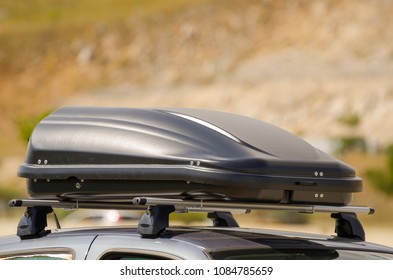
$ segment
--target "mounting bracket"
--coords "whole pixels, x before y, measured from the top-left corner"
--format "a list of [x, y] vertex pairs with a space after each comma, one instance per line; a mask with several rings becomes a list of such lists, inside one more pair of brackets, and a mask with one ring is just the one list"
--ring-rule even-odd
[[169, 214], [175, 211], [175, 207], [172, 205], [159, 205], [155, 206], [150, 206], [141, 218], [138, 224], [138, 228], [137, 230], [139, 234], [143, 237], [148, 238], [154, 238], [158, 237], [160, 233], [166, 229], [169, 225]]
[[233, 216], [232, 213], [228, 212], [209, 212], [207, 216], [207, 217], [213, 221], [213, 226], [218, 227], [239, 227], [239, 225]]
[[45, 229], [47, 225], [47, 214], [54, 212], [51, 206], [35, 206], [33, 207], [27, 207], [25, 213], [21, 218], [18, 225], [17, 230], [17, 235], [22, 239], [38, 238], [46, 235], [51, 232]]
[[365, 233], [364, 229], [362, 225], [358, 219], [356, 214], [354, 213], [332, 213], [330, 216], [336, 220], [335, 231], [336, 232], [338, 237], [342, 237], [347, 238], [356, 239], [360, 240], [365, 241]]

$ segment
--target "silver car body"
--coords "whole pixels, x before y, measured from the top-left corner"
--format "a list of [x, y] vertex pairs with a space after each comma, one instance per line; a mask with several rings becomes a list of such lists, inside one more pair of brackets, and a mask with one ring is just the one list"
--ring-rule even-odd
[[[211, 259], [222, 253], [230, 259], [245, 256], [236, 254], [240, 251], [249, 254], [257, 250], [289, 251], [294, 252], [291, 256], [302, 255], [305, 250], [335, 253], [331, 257], [327, 255], [317, 255], [323, 259], [393, 259], [393, 249], [385, 246], [349, 239], [330, 236], [289, 232], [251, 229], [210, 227], [192, 228], [170, 228], [159, 238], [142, 238], [137, 232], [135, 228], [123, 227], [55, 230], [46, 236], [40, 238], [23, 240], [16, 236], [0, 237], [0, 258], [4, 259], [25, 258], [37, 256], [44, 258], [52, 256], [66, 259], [85, 260], [94, 260], [105, 259], [114, 254], [132, 258], [151, 259]], [[273, 255], [267, 254], [266, 258], [287, 258], [283, 255], [274, 253]]]

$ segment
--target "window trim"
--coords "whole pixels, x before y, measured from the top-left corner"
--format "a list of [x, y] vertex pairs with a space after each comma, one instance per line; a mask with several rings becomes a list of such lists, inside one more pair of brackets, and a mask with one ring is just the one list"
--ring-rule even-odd
[[75, 255], [76, 257], [75, 251], [69, 248], [63, 247], [58, 247], [54, 248], [41, 248], [33, 249], [19, 250], [13, 251], [6, 253], [2, 253], [0, 256], [0, 260], [3, 260], [7, 258], [18, 257], [28, 256], [37, 255], [61, 254], [67, 254], [71, 255], [71, 260], [75, 260]]
[[103, 259], [106, 255], [113, 254], [121, 254], [123, 253], [139, 255], [149, 255], [163, 258], [167, 258], [169, 260], [182, 260], [182, 258], [178, 257], [178, 256], [163, 252], [149, 250], [139, 249], [134, 249], [116, 248], [112, 248], [107, 250], [106, 250], [99, 255], [97, 259], [98, 260], [103, 260]]

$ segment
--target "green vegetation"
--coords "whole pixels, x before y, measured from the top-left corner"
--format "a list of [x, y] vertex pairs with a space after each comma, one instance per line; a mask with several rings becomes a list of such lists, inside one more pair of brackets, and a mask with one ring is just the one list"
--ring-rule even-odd
[[18, 127], [19, 133], [20, 138], [27, 144], [32, 133], [34, 128], [40, 121], [51, 113], [51, 111], [47, 111], [38, 115], [20, 118], [16, 121]]
[[389, 196], [393, 196], [393, 145], [391, 145], [386, 149], [387, 165], [386, 170], [376, 169], [369, 169], [365, 172], [367, 177], [376, 189]]
[[201, 2], [196, 0], [191, 1], [171, 0], [88, 0], [79, 1], [59, 0], [23, 0], [19, 1], [9, 0], [3, 0], [0, 5], [2, 12], [2, 25], [3, 23], [2, 33], [15, 33], [16, 31], [25, 32], [35, 32], [44, 30], [48, 28], [68, 27], [86, 25], [102, 22], [114, 23], [123, 21], [134, 15], [148, 15], [159, 12], [163, 13], [175, 11], [182, 7], [190, 5], [190, 3]]
[[11, 210], [12, 208], [8, 207], [8, 202], [12, 199], [18, 198], [22, 198], [26, 197], [25, 190], [22, 188], [9, 182], [5, 183], [0, 184], [0, 218], [3, 217], [10, 215], [20, 215], [20, 209], [12, 211]]
[[15, 186], [6, 186], [0, 185], [0, 200], [8, 201], [8, 200], [19, 197], [23, 197], [25, 196], [24, 191], [23, 191]]
[[363, 153], [367, 152], [367, 146], [364, 137], [357, 135], [356, 131], [361, 122], [360, 116], [356, 113], [352, 113], [343, 116], [338, 119], [338, 122], [345, 127], [348, 132], [344, 136], [340, 137], [335, 140], [337, 148], [336, 147], [336, 152], [340, 154], [351, 152], [359, 152]]
[[355, 128], [356, 127], [360, 124], [361, 120], [359, 115], [355, 113], [353, 113], [341, 117], [338, 121], [343, 124], [347, 126], [347, 127], [351, 127]]
[[179, 213], [174, 213], [170, 215], [170, 219], [171, 221], [175, 221], [183, 223], [187, 225], [193, 223], [193, 222], [197, 222], [202, 223], [200, 222], [206, 221], [207, 217], [206, 213], [189, 213], [186, 215]]
[[340, 154], [346, 153], [349, 152], [358, 152], [365, 153], [367, 150], [366, 142], [364, 138], [360, 136], [343, 136], [343, 137], [336, 139], [337, 145], [336, 152]]

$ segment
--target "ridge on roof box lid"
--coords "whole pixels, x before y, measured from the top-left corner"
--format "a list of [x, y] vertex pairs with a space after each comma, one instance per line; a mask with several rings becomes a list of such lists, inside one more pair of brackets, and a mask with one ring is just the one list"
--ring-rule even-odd
[[194, 109], [153, 108], [147, 109], [87, 107], [65, 107], [54, 112], [36, 125], [29, 142], [25, 163], [20, 166], [18, 175], [27, 179], [27, 190], [30, 197], [39, 199], [98, 200], [116, 200], [127, 199], [137, 196], [153, 196], [158, 197], [280, 203], [301, 203], [347, 205], [351, 203], [353, 193], [362, 191], [362, 180], [357, 177], [353, 168], [321, 151], [299, 138], [279, 128], [264, 122], [228, 113]]

